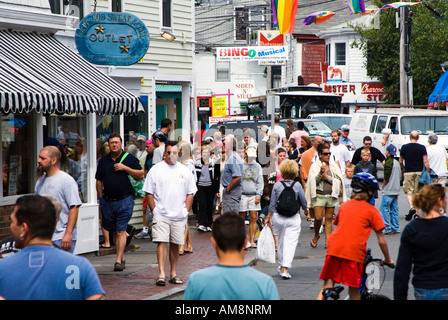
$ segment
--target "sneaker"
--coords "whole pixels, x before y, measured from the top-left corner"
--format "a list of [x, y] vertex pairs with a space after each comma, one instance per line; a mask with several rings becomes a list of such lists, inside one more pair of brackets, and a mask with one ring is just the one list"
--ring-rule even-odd
[[199, 225], [197, 229], [198, 231], [207, 232], [207, 230], [205, 226], [201, 225]]
[[407, 221], [410, 221], [415, 213], [416, 213], [416, 210], [413, 208], [411, 208], [408, 213], [405, 217], [406, 222]]
[[211, 232], [212, 231], [211, 227], [206, 227], [206, 231], [209, 232]]
[[383, 235], [391, 235], [392, 233], [392, 231], [383, 231]]
[[147, 232], [141, 231], [141, 232], [135, 235], [134, 238], [139, 239], [150, 239], [151, 237], [150, 238], [149, 232]]

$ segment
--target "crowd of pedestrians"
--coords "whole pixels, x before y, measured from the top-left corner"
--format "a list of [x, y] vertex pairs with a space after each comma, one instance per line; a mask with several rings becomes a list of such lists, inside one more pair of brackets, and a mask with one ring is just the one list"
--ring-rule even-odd
[[[190, 141], [174, 141], [168, 137], [173, 125], [170, 119], [163, 119], [160, 128], [147, 139], [144, 135], [124, 147], [120, 134], [111, 133], [107, 141], [109, 150], [99, 159], [95, 175], [105, 246], [111, 245], [107, 239], [112, 236], [117, 250], [113, 270], [122, 271], [126, 266], [124, 249], [131, 236], [128, 227], [134, 208], [135, 186], [132, 181], [143, 181], [143, 229], [135, 238], [150, 239], [157, 244], [158, 273], [155, 285], [184, 284], [177, 274], [179, 255], [193, 252], [188, 221], [189, 215], [193, 211], [199, 232], [211, 232], [212, 243], [220, 260], [219, 265], [195, 273], [189, 278], [185, 299], [278, 299], [278, 293], [272, 280], [245, 266], [242, 257], [245, 249], [257, 248], [257, 231], [268, 225], [274, 235], [279, 277], [289, 279], [295, 251], [300, 236], [302, 213], [315, 232], [309, 243], [312, 248], [318, 247], [320, 235], [324, 231], [327, 255], [321, 277], [324, 289], [338, 283], [349, 285], [350, 298], [357, 299], [365, 252], [365, 243], [373, 228], [387, 264], [392, 264], [384, 235], [400, 232], [398, 221], [398, 198], [403, 178], [403, 189], [408, 199], [409, 209], [406, 219], [419, 218], [409, 224], [403, 232], [395, 279], [396, 299], [406, 296], [411, 267], [418, 271], [414, 284], [421, 296], [432, 297], [443, 295], [442, 289], [447, 288], [441, 280], [427, 277], [427, 261], [433, 258], [436, 275], [443, 275], [448, 255], [441, 253], [436, 260], [424, 248], [442, 246], [446, 238], [442, 227], [445, 223], [447, 167], [448, 153], [437, 144], [437, 134], [428, 135], [429, 147], [418, 144], [419, 134], [415, 131], [410, 132], [410, 143], [402, 146], [399, 159], [397, 148], [391, 144], [387, 146], [385, 154], [373, 146], [370, 136], [363, 137], [363, 145], [356, 149], [349, 137], [349, 127], [332, 131], [330, 141], [319, 136], [309, 137], [302, 121], [288, 123], [287, 130], [280, 126], [276, 116], [273, 128], [261, 124], [255, 137], [250, 128], [243, 128], [241, 136], [222, 128], [211, 137], [206, 137], [204, 128]], [[38, 249], [57, 261], [55, 268], [41, 267], [57, 276], [73, 258], [63, 251], [73, 252], [76, 242], [76, 221], [81, 201], [75, 180], [60, 170], [61, 150], [53, 146], [46, 146], [40, 151], [38, 172], [41, 176], [36, 183], [35, 195], [18, 198], [13, 214], [11, 228], [17, 247], [17, 264], [27, 260], [40, 263], [35, 250], [25, 249], [34, 243]], [[81, 284], [86, 288], [83, 296], [72, 296], [62, 292], [68, 298], [102, 298], [104, 293], [89, 264], [81, 259], [77, 262], [90, 277]], [[14, 281], [2, 276], [1, 268], [12, 268], [9, 263], [0, 263], [0, 297], [15, 297], [22, 292], [20, 288], [11, 289]], [[421, 177], [427, 172], [437, 175], [433, 182], [421, 189]], [[384, 179], [382, 186], [377, 183], [377, 160], [384, 165]], [[30, 214], [33, 209], [46, 218], [38, 223]], [[379, 212], [373, 205], [380, 191], [382, 196]], [[24, 297], [36, 298], [39, 294], [36, 287]], [[170, 264], [169, 275], [165, 274], [167, 259]], [[61, 252], [50, 250], [49, 246], [59, 247]], [[39, 195], [49, 195], [52, 203]], [[252, 289], [244, 291], [242, 283]], [[29, 207], [35, 201], [40, 207]], [[248, 225], [247, 235], [244, 220]]]

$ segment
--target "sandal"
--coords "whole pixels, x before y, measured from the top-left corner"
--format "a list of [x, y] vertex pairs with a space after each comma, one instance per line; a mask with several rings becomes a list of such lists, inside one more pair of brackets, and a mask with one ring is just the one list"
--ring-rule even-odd
[[250, 243], [252, 249], [253, 248], [257, 248], [257, 244], [255, 243]]
[[159, 286], [164, 286], [166, 285], [165, 280], [165, 278], [158, 278], [156, 282], [156, 285]]
[[183, 284], [183, 282], [179, 277], [175, 276], [173, 278], [169, 280], [169, 283], [174, 284]]
[[316, 240], [315, 242], [313, 237], [312, 241], [311, 239], [310, 245], [312, 248], [316, 248], [317, 247], [317, 243], [320, 237], [319, 235]]
[[103, 248], [108, 249], [112, 246], [105, 246], [104, 244], [100, 244], [99, 247], [99, 248]]

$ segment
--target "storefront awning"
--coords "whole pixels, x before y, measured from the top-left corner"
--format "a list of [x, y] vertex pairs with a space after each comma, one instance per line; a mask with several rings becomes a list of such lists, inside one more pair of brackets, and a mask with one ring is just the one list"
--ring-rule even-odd
[[35, 111], [44, 113], [71, 114], [86, 114], [90, 112], [94, 112], [100, 115], [111, 114], [135, 114], [139, 111], [143, 111], [143, 107], [138, 97], [133, 94], [79, 55], [53, 37], [52, 35], [12, 31], [0, 30], [0, 112], [5, 114]]

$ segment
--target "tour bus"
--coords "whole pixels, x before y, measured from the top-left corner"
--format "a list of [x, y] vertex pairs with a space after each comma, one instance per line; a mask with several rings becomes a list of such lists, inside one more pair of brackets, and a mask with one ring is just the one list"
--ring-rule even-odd
[[261, 119], [269, 119], [273, 113], [280, 116], [281, 119], [305, 119], [309, 114], [316, 113], [348, 113], [348, 110], [342, 110], [341, 101], [341, 96], [336, 94], [326, 92], [316, 85], [310, 85], [306, 86], [298, 86], [276, 89], [268, 90], [266, 95], [248, 98], [247, 111], [247, 120], [257, 117]]
[[[383, 108], [379, 107], [372, 109], [363, 109], [355, 111], [352, 115], [352, 119], [350, 123], [350, 132], [349, 137], [354, 143], [356, 148], [362, 147], [362, 141], [365, 136], [370, 136], [372, 139], [372, 145], [377, 148], [384, 154], [387, 146], [390, 144], [396, 145], [398, 151], [397, 158], [403, 144], [409, 143], [409, 135], [412, 130], [418, 131], [420, 135], [418, 143], [428, 146], [428, 133], [436, 133], [438, 137], [438, 143], [448, 149], [448, 112], [439, 110], [434, 110], [411, 108]], [[384, 140], [386, 145], [381, 144]], [[386, 141], [385, 136], [388, 136]]]

